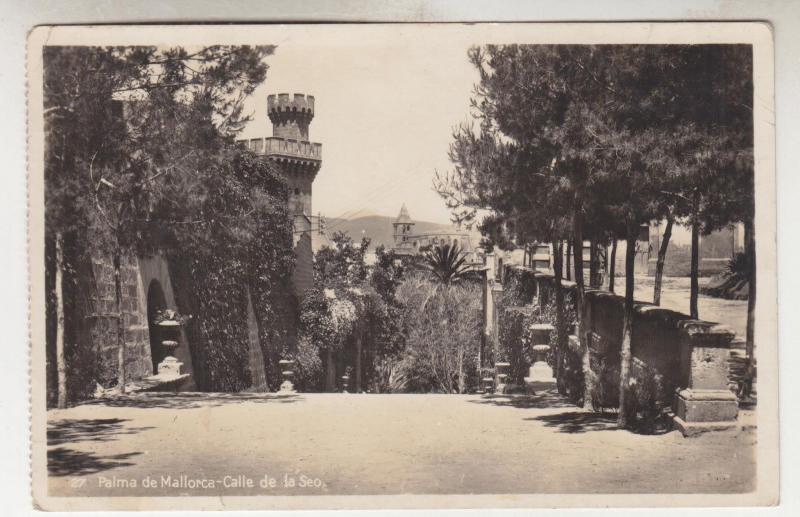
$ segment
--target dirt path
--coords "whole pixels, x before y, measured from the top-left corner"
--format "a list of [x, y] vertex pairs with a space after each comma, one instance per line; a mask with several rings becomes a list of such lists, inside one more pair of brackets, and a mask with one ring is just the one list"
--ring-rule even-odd
[[[364, 395], [308, 394], [282, 399], [273, 395], [151, 394], [114, 402], [96, 403], [49, 412], [50, 495], [170, 495], [472, 493], [560, 493], [738, 492], [750, 490], [753, 480], [755, 431], [732, 431], [685, 439], [677, 432], [647, 437], [615, 429], [612, 420], [571, 407], [551, 392], [528, 398], [439, 395]], [[155, 487], [143, 486], [150, 477]]]

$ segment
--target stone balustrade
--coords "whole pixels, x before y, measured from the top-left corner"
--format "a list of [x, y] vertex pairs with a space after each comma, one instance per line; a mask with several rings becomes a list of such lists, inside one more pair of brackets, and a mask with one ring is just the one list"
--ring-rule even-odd
[[264, 137], [241, 140], [249, 150], [255, 153], [270, 156], [274, 155], [306, 160], [322, 160], [322, 144], [320, 143], [275, 137]]

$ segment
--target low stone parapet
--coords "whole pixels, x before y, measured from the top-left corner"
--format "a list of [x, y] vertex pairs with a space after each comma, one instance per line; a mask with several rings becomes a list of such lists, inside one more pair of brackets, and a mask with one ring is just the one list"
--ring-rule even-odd
[[[738, 411], [736, 395], [728, 387], [728, 375], [730, 347], [735, 335], [730, 329], [714, 323], [693, 319], [688, 315], [642, 302], [636, 302], [634, 308], [631, 349], [632, 358], [631, 375], [634, 383], [647, 388], [656, 402], [673, 409], [675, 426], [686, 435], [735, 426]], [[585, 289], [581, 338], [590, 353], [590, 366], [596, 382], [601, 384], [597, 390], [608, 405], [618, 405], [619, 393], [619, 366], [624, 314], [624, 297], [604, 291]], [[510, 266], [505, 277], [516, 279], [526, 297], [525, 304], [535, 300], [543, 307], [553, 305], [555, 297], [555, 279], [552, 275], [517, 266]], [[572, 282], [562, 281], [566, 306], [573, 308], [575, 286]], [[582, 346], [577, 338], [572, 338], [568, 344], [573, 351]]]

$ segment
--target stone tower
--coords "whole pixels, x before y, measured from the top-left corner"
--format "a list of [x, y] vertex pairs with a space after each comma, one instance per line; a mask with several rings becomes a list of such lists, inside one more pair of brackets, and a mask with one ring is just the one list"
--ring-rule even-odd
[[393, 224], [394, 232], [393, 231], [394, 245], [396, 247], [400, 246], [403, 242], [407, 241], [413, 233], [413, 229], [414, 223], [410, 216], [405, 204], [403, 204], [399, 214]]
[[250, 139], [245, 143], [251, 151], [263, 155], [280, 166], [289, 186], [289, 209], [294, 219], [294, 240], [296, 260], [293, 282], [298, 297], [313, 284], [312, 219], [312, 184], [322, 164], [321, 154], [322, 144], [309, 141], [309, 126], [315, 114], [315, 100], [313, 96], [300, 93], [268, 95], [267, 102], [267, 115], [273, 126], [273, 133], [271, 137]]
[[295, 218], [302, 216], [310, 217], [312, 213], [312, 184], [321, 166], [321, 144], [309, 142], [309, 126], [314, 116], [315, 100], [313, 96], [295, 93], [292, 98], [286, 93], [268, 96], [268, 116], [273, 125], [273, 136], [265, 139], [264, 155], [279, 163], [287, 178], [290, 189], [290, 209]]

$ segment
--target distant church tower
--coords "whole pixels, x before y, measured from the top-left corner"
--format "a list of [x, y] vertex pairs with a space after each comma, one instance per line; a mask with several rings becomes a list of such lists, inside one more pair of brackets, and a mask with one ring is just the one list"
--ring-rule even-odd
[[296, 293], [300, 298], [304, 291], [313, 286], [312, 217], [312, 184], [321, 166], [322, 161], [321, 152], [322, 144], [309, 141], [309, 126], [315, 114], [315, 99], [312, 95], [280, 93], [269, 95], [267, 99], [268, 116], [273, 126], [273, 137], [250, 139], [246, 146], [255, 153], [262, 154], [279, 165], [286, 178], [289, 188], [289, 209], [294, 219], [294, 240], [296, 264], [292, 280]]
[[399, 214], [393, 224], [394, 232], [393, 231], [394, 245], [396, 247], [400, 246], [403, 242], [407, 241], [413, 233], [413, 229], [414, 223], [411, 218], [405, 204], [403, 204]]

